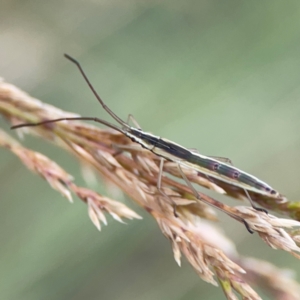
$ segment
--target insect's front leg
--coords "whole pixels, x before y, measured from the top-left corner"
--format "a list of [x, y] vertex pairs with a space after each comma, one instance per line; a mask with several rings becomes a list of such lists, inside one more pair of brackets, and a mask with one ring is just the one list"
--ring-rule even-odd
[[130, 115], [129, 113], [127, 120], [127, 122], [128, 126], [130, 121], [134, 124], [136, 128], [141, 130], [141, 127], [131, 113]]
[[173, 212], [175, 217], [178, 217], [177, 210], [176, 212], [177, 205], [173, 199], [165, 193], [162, 189], [162, 180], [163, 168], [165, 159], [163, 158], [161, 158], [160, 161], [159, 171], [157, 183], [157, 188], [160, 193], [170, 201], [173, 207]]

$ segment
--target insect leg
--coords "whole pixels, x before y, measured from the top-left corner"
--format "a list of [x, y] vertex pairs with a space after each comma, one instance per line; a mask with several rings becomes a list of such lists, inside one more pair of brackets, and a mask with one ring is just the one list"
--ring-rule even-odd
[[267, 215], [268, 213], [268, 211], [266, 209], [258, 207], [255, 205], [248, 192], [245, 188], [244, 191], [251, 205], [255, 210], [265, 212]]
[[230, 165], [233, 165], [232, 160], [229, 159], [229, 158], [217, 156], [207, 156], [214, 159], [218, 161], [226, 163]]
[[159, 173], [157, 183], [157, 187], [158, 191], [172, 203], [174, 216], [177, 217], [178, 217], [178, 215], [176, 211], [176, 208], [177, 206], [174, 200], [163, 191], [161, 187], [162, 175], [163, 171], [163, 167], [165, 159], [163, 158], [160, 159]]
[[[209, 158], [212, 158], [218, 161], [226, 163], [230, 165], [233, 165], [232, 160], [228, 158], [224, 157], [216, 156], [212, 156], [208, 155]], [[199, 154], [199, 153], [198, 149], [194, 148], [187, 148], [191, 151]]]
[[182, 170], [182, 169], [179, 163], [177, 165], [180, 173], [187, 185], [191, 190], [194, 196], [199, 200], [224, 212], [228, 215], [241, 222], [244, 224], [249, 233], [253, 234], [254, 233], [250, 228], [249, 224], [242, 218], [230, 213], [225, 211], [225, 210], [220, 207], [209, 202], [205, 201], [205, 199], [201, 198], [198, 193], [196, 189], [194, 188], [192, 184], [188, 179]]
[[[252, 207], [256, 210], [264, 212], [268, 214], [268, 211], [266, 209], [258, 207], [255, 205], [248, 192], [245, 188], [244, 191]], [[209, 156], [209, 157], [219, 161], [224, 162], [228, 164], [233, 165], [232, 161], [229, 158], [216, 156]], [[197, 150], [197, 148], [195, 152], [199, 152]], [[209, 178], [207, 175], [206, 177], [209, 179]], [[249, 228], [246, 225], [247, 229]]]
[[124, 151], [129, 150], [137, 151], [141, 151], [144, 149], [139, 145], [124, 145], [112, 144], [112, 149], [113, 147], [116, 151], [117, 149], [116, 153], [113, 154], [114, 157], [120, 154]]
[[128, 125], [130, 120], [134, 125], [135, 125], [137, 129], [141, 129], [141, 127], [135, 119], [132, 114], [129, 114], [127, 119], [127, 123]]
[[199, 154], [199, 150], [196, 148], [189, 148], [187, 149], [191, 151]]
[[133, 150], [137, 151], [146, 150], [142, 148], [141, 145], [138, 144], [134, 145], [126, 145], [112, 144], [112, 147], [117, 149], [126, 150]]

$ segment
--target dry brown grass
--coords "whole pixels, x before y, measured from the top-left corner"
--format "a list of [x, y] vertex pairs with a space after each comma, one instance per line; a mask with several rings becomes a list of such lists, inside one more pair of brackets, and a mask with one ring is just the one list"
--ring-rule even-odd
[[[134, 147], [119, 153], [113, 145], [121, 145], [132, 146], [132, 142], [121, 134], [109, 129], [101, 129], [78, 121], [74, 122], [62, 122], [36, 127], [18, 129], [20, 135], [27, 133], [37, 135], [67, 150], [81, 161], [100, 173], [103, 179], [113, 183], [149, 213], [153, 216], [162, 232], [170, 241], [176, 262], [180, 265], [182, 253], [203, 280], [216, 285], [218, 281], [228, 299], [237, 299], [237, 294], [246, 299], [261, 299], [249, 284], [254, 283], [260, 285], [271, 293], [274, 299], [298, 299], [300, 288], [298, 284], [271, 265], [254, 259], [250, 261], [237, 254], [233, 244], [210, 223], [204, 220], [216, 220], [216, 215], [211, 206], [221, 209], [236, 220], [245, 219], [251, 229], [256, 232], [270, 246], [275, 249], [281, 249], [299, 257], [299, 231], [289, 229], [300, 225], [298, 221], [280, 218], [254, 210], [249, 206], [230, 207], [202, 193], [198, 193], [203, 202], [194, 198], [188, 187], [181, 181], [175, 180], [170, 175], [180, 178], [176, 165], [171, 162], [165, 162], [162, 183], [163, 191], [176, 202], [178, 218], [174, 216], [172, 203], [157, 191], [157, 179], [159, 171], [159, 158], [145, 149]], [[26, 148], [2, 131], [0, 131], [0, 145], [13, 152], [28, 168], [47, 180], [51, 187], [57, 190], [71, 201], [73, 193], [87, 204], [89, 216], [97, 228], [101, 228], [100, 222], [107, 224], [105, 214], [109, 213], [115, 219], [122, 222], [122, 218], [132, 219], [141, 217], [122, 203], [110, 199], [91, 190], [75, 185], [71, 176], [53, 161], [41, 154]], [[13, 125], [30, 122], [36, 122], [56, 118], [78, 116], [60, 110], [31, 97], [12, 85], [1, 81], [0, 86], [0, 113]], [[286, 201], [278, 202], [255, 195], [254, 200], [264, 206], [299, 219], [299, 205]], [[239, 191], [231, 190], [229, 186], [218, 185], [200, 177], [193, 170], [183, 169], [187, 177], [193, 183], [237, 198], [241, 196]], [[259, 264], [261, 268], [254, 268], [255, 264]]]

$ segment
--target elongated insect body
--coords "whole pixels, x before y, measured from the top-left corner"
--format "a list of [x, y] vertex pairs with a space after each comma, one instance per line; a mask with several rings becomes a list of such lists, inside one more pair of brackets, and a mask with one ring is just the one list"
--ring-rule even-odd
[[132, 127], [128, 129], [123, 133], [142, 146], [155, 154], [168, 160], [176, 162], [185, 167], [187, 167], [195, 170], [202, 174], [221, 180], [229, 184], [261, 194], [276, 198], [281, 198], [282, 196], [268, 184], [257, 178], [237, 168], [204, 155], [199, 154], [168, 140]]

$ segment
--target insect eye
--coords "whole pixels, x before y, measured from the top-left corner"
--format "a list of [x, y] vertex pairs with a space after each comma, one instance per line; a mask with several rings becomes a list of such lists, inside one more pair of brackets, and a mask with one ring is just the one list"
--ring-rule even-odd
[[278, 193], [274, 190], [271, 190], [271, 194], [273, 194], [273, 195]]

